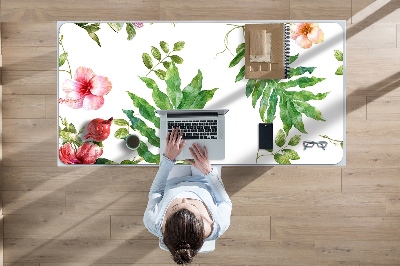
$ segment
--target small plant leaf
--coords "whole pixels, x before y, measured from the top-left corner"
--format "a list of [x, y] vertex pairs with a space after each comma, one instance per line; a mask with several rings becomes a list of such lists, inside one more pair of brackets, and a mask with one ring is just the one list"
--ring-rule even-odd
[[301, 91], [288, 91], [284, 92], [293, 100], [298, 101], [320, 100], [321, 100], [325, 98], [329, 93], [330, 92], [320, 93], [316, 94], [316, 95], [309, 91], [303, 90]]
[[343, 54], [342, 52], [338, 50], [334, 50], [334, 57], [339, 61], [343, 61]]
[[168, 69], [170, 67], [171, 63], [172, 62], [165, 61], [162, 63], [165, 69]]
[[282, 147], [285, 143], [286, 141], [286, 137], [285, 132], [281, 129], [280, 129], [277, 134], [275, 138], [275, 142], [278, 147]]
[[119, 32], [123, 27], [124, 23], [107, 23], [111, 28], [112, 29], [116, 32]]
[[159, 61], [161, 60], [161, 54], [160, 52], [156, 47], [152, 46], [151, 48], [151, 52], [154, 58]]
[[113, 124], [114, 124], [118, 126], [129, 126], [129, 122], [124, 119], [113, 119]]
[[173, 50], [175, 51], [179, 51], [183, 49], [185, 44], [185, 42], [183, 41], [179, 41], [175, 43], [174, 46]]
[[307, 71], [310, 75], [316, 68], [317, 67], [305, 67], [299, 66], [301, 67], [291, 68], [290, 68], [289, 72], [288, 79], [294, 76], [299, 76], [305, 74]]
[[280, 110], [280, 115], [283, 125], [283, 129], [286, 133], [287, 135], [289, 131], [292, 127], [293, 126], [291, 117], [288, 109], [287, 106], [288, 105], [286, 96], [280, 95], [280, 100], [279, 104]]
[[203, 76], [202, 78], [202, 73], [199, 69], [198, 72], [196, 76], [192, 79], [191, 83], [186, 86], [182, 91], [182, 99], [177, 109], [189, 109], [190, 107], [193, 103], [201, 90], [202, 86], [202, 82]]
[[243, 50], [240, 50], [237, 54], [232, 60], [229, 65], [229, 69], [230, 68], [238, 64], [244, 57], [245, 53], [245, 49], [241, 49]]
[[141, 80], [145, 83], [147, 87], [153, 90], [152, 95], [152, 97], [157, 107], [162, 110], [166, 110], [173, 109], [173, 107], [167, 95], [159, 89], [156, 83], [153, 79], [145, 77], [140, 77]]
[[342, 65], [340, 66], [339, 66], [337, 70], [335, 72], [336, 75], [343, 75], [343, 65]]
[[183, 59], [179, 56], [177, 55], [171, 55], [170, 57], [172, 61], [173, 62], [177, 64], [181, 64], [183, 63]]
[[265, 113], [269, 104], [269, 102], [271, 91], [272, 86], [271, 86], [269, 82], [264, 90], [260, 101], [259, 110], [260, 117], [262, 121], [265, 121], [264, 117], [265, 115]]
[[120, 139], [125, 139], [126, 137], [129, 133], [127, 128], [120, 128], [114, 133], [114, 137]]
[[96, 33], [92, 32], [88, 34], [90, 35], [89, 36], [97, 43], [100, 48], [101, 46], [99, 38]]
[[255, 87], [257, 80], [255, 79], [249, 79], [246, 84], [246, 97], [249, 97], [252, 93], [255, 88]]
[[135, 130], [139, 131], [142, 136], [147, 137], [149, 143], [154, 146], [156, 147], [160, 147], [160, 140], [156, 133], [155, 129], [148, 127], [146, 123], [141, 119], [133, 115], [134, 112], [131, 110], [123, 110], [123, 111], [127, 116], [129, 119], [131, 123], [130, 127]]
[[297, 60], [299, 56], [299, 54], [295, 54], [297, 55], [291, 56], [289, 58], [289, 64], [290, 64]]
[[294, 106], [298, 112], [303, 113], [308, 117], [312, 118], [312, 119], [321, 121], [325, 121], [325, 119], [323, 119], [322, 114], [320, 111], [313, 106], [312, 107], [309, 103], [300, 101], [294, 101]]
[[168, 43], [167, 43], [164, 41], [160, 41], [160, 46], [164, 53], [168, 53], [169, 51], [169, 47]]
[[174, 108], [178, 107], [183, 97], [182, 92], [180, 88], [181, 84], [181, 80], [179, 75], [178, 68], [174, 65], [176, 64], [172, 64], [168, 70], [167, 69], [166, 74], [165, 81], [167, 85], [167, 94]]
[[295, 146], [299, 144], [301, 140], [301, 135], [296, 135], [292, 137], [289, 141], [288, 145], [293, 146]]
[[283, 149], [282, 152], [283, 150], [283, 155], [284, 155], [290, 160], [299, 160], [300, 158], [300, 157], [296, 151], [291, 149]]
[[147, 145], [142, 141], [141, 140], [140, 145], [137, 150], [138, 153], [146, 162], [151, 163], [159, 164], [160, 160], [160, 154], [157, 154], [155, 155], [150, 152]]
[[[287, 103], [287, 108], [289, 116], [290, 116], [292, 125], [301, 132], [307, 134], [307, 132], [306, 132], [302, 118], [302, 113], [297, 110], [296, 109], [293, 102], [289, 101]], [[288, 131], [285, 132], [288, 134]], [[290, 131], [290, 128], [289, 129]]]
[[[144, 99], [128, 91], [128, 94], [132, 100], [135, 107], [139, 108], [139, 113], [146, 119], [154, 124], [156, 128], [160, 128], [160, 118], [155, 115], [155, 111], [156, 109], [152, 106]], [[132, 112], [132, 117], [133, 115], [133, 110]]]
[[64, 52], [65, 53], [60, 54], [59, 59], [59, 67], [61, 67], [66, 61], [68, 57], [68, 53]]
[[144, 64], [146, 67], [146, 68], [151, 69], [153, 66], [152, 59], [148, 53], [143, 53], [142, 55], [142, 59]]
[[244, 77], [245, 75], [245, 66], [242, 66], [242, 67], [237, 75], [235, 79], [235, 82], [241, 81]]
[[277, 163], [280, 164], [291, 164], [291, 163], [288, 157], [284, 154], [282, 154], [276, 153], [275, 155], [274, 153], [274, 158]]
[[163, 70], [159, 69], [158, 70], [154, 70], [154, 71], [158, 78], [162, 79], [160, 80], [165, 80], [166, 74], [167, 73]]
[[267, 80], [263, 79], [265, 80], [258, 80], [256, 84], [255, 88], [252, 93], [252, 103], [254, 109], [256, 107], [254, 106], [258, 103], [257, 102], [261, 96], [265, 88]]
[[274, 89], [270, 95], [268, 104], [267, 115], [267, 120], [266, 118], [267, 123], [272, 123], [275, 117], [277, 103], [278, 101], [278, 96], [275, 89]]
[[236, 49], [236, 53], [240, 53], [238, 52], [242, 50], [245, 49], [245, 43], [242, 43], [238, 45]]
[[218, 90], [218, 88], [215, 88], [211, 90], [202, 90], [195, 99], [193, 103], [190, 105], [189, 109], [203, 109], [206, 103], [212, 99], [216, 90]]
[[94, 164], [117, 164], [117, 163], [111, 160], [104, 158], [98, 158], [95, 162]]
[[310, 87], [308, 86], [313, 86], [318, 83], [326, 79], [324, 78], [317, 78], [313, 76], [314, 77], [301, 77], [297, 79], [293, 80], [290, 80], [286, 82], [279, 82], [279, 87], [283, 89], [285, 89], [298, 86], [301, 88]]
[[136, 30], [133, 24], [131, 23], [126, 23], [126, 31], [128, 35], [127, 39], [130, 40], [132, 40], [136, 35]]

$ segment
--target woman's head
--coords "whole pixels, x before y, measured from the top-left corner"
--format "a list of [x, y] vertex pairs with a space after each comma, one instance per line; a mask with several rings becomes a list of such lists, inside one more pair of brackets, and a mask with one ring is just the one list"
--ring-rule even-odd
[[182, 264], [191, 263], [194, 257], [195, 257], [202, 246], [206, 237], [205, 235], [203, 219], [201, 217], [197, 217], [190, 211], [184, 208], [175, 212], [167, 218], [163, 235], [165, 245], [167, 246], [174, 260], [178, 264]]

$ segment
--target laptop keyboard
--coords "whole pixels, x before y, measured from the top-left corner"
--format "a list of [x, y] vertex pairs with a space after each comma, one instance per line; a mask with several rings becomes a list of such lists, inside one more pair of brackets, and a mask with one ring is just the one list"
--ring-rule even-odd
[[217, 139], [217, 120], [211, 119], [205, 120], [191, 120], [179, 121], [181, 120], [173, 121], [168, 121], [168, 132], [172, 132], [172, 129], [178, 127], [179, 129], [184, 131], [183, 139]]

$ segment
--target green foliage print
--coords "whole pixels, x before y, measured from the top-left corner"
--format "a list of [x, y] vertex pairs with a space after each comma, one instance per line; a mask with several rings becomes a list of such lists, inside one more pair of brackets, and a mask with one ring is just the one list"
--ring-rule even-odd
[[[319, 78], [312, 76], [304, 76], [305, 73], [312, 74], [316, 67], [306, 67], [300, 66], [295, 68], [291, 68], [287, 79], [283, 80], [276, 79], [274, 80], [265, 80], [251, 79], [247, 81], [245, 93], [247, 98], [251, 96], [253, 109], [259, 101], [259, 114], [262, 121], [268, 123], [272, 123], [275, 117], [277, 106], [279, 103], [280, 113], [280, 117], [283, 123], [283, 129], [287, 135], [292, 127], [294, 127], [303, 133], [307, 133], [304, 125], [302, 116], [303, 114], [315, 120], [321, 121], [325, 121], [320, 111], [309, 103], [310, 100], [323, 100], [330, 92], [319, 93], [315, 94], [309, 90], [294, 91], [288, 90], [297, 87], [302, 89], [313, 86], [326, 78]], [[240, 43], [237, 48], [235, 57], [230, 61], [229, 68], [236, 65], [244, 58], [244, 43]], [[245, 65], [240, 70], [236, 77], [236, 83], [244, 78]], [[298, 54], [290, 57], [290, 63], [293, 63], [299, 56]]]
[[[338, 50], [334, 50], [334, 57], [335, 57], [337, 61], [342, 62], [343, 62], [343, 52], [342, 52]], [[343, 75], [343, 65], [339, 66], [335, 72], [335, 75]]]
[[326, 139], [335, 146], [339, 146], [338, 145], [343, 149], [343, 140], [336, 140], [331, 138], [326, 135], [318, 135], [321, 137]]
[[292, 159], [293, 160], [298, 160], [301, 158], [300, 157], [296, 151], [292, 149], [288, 148], [288, 146], [295, 146], [299, 144], [301, 139], [301, 135], [297, 135], [293, 136], [286, 144], [287, 139], [287, 135], [284, 131], [283, 129], [280, 129], [277, 134], [275, 138], [275, 143], [279, 148], [278, 152], [273, 152], [272, 148], [269, 150], [265, 150], [270, 153], [268, 154], [259, 154], [260, 150], [257, 152], [256, 163], [260, 157], [273, 155], [275, 161], [279, 164], [291, 164]]
[[72, 80], [72, 72], [69, 60], [68, 59], [68, 53], [67, 53], [63, 44], [63, 41], [64, 37], [62, 34], [59, 38], [59, 45], [60, 45], [62, 49], [62, 53], [59, 55], [58, 64], [59, 68], [65, 65], [66, 62], [69, 70], [60, 69], [59, 71], [67, 72], [70, 76]]
[[83, 145], [83, 141], [80, 135], [84, 131], [84, 127], [78, 131], [77, 131], [75, 126], [71, 123], [68, 123], [67, 119], [60, 116], [61, 123], [62, 127], [60, 125], [58, 129], [59, 135], [59, 137], [61, 141], [61, 145], [63, 145], [66, 143], [71, 143], [74, 147], [76, 149], [81, 146]]

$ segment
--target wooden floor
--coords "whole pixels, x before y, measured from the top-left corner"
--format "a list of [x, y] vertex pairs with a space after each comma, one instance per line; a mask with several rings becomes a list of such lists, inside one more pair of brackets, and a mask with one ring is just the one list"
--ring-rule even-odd
[[31, 266], [76, 265], [130, 265], [143, 264], [164, 265], [172, 262], [167, 253], [159, 249], [157, 239], [146, 230], [142, 221], [149, 189], [157, 168], [88, 167], [76, 168], [60, 168], [56, 167], [57, 149], [56, 81], [57, 59], [56, 20], [141, 20], [146, 21], [169, 20], [206, 20], [339, 19], [347, 20], [347, 166], [341, 167], [224, 167], [222, 173], [223, 179], [233, 204], [231, 227], [218, 242], [214, 253], [198, 255], [195, 265], [400, 265], [400, 62], [400, 0], [240, 0], [200, 0], [196, 1], [178, 0], [69, 0], [1, 0], [2, 96], [2, 191], [4, 234], [4, 265]]

